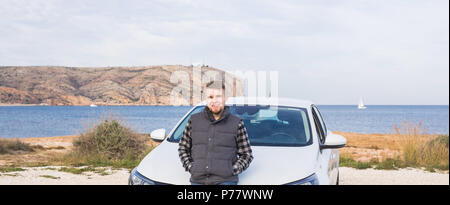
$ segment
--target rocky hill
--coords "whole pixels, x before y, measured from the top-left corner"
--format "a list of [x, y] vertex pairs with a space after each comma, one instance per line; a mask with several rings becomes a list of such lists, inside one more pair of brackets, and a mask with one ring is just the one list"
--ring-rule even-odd
[[[188, 102], [180, 94], [171, 100], [171, 94], [176, 87], [181, 87], [181, 78], [177, 83], [172, 79], [174, 72], [178, 71], [185, 76], [189, 75], [189, 85], [182, 88], [190, 91], [189, 96], [193, 94], [194, 87], [198, 88], [199, 84], [193, 82], [201, 82], [201, 79], [194, 81], [194, 76], [202, 76], [209, 71], [213, 71], [219, 74], [222, 78], [227, 75], [231, 81], [226, 81], [227, 88], [234, 88], [229, 95], [239, 96], [243, 94], [243, 85], [242, 80], [222, 71], [218, 69], [207, 66], [197, 67], [177, 65], [165, 65], [161, 66], [125, 67], [67, 67], [45, 66], [32, 66], [20, 67], [14, 66], [0, 67], [0, 104], [37, 104], [60, 105], [88, 105], [92, 104], [103, 105], [159, 105], [188, 104], [197, 103], [191, 97]], [[201, 75], [193, 75], [195, 69], [201, 70]]]

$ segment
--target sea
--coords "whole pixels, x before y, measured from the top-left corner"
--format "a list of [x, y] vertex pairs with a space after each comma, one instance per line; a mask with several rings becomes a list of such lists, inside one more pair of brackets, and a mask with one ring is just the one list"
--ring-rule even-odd
[[[0, 106], [0, 138], [9, 138], [44, 137], [54, 136], [77, 135], [84, 132], [104, 120], [115, 119], [125, 126], [140, 133], [149, 133], [154, 129], [164, 128], [169, 132], [176, 124], [192, 107], [188, 106], [100, 106], [96, 107], [84, 106]], [[328, 129], [332, 131], [363, 133], [375, 133], [388, 134], [395, 133], [394, 126], [402, 127], [404, 123], [419, 126], [427, 134], [449, 134], [449, 105], [366, 105], [368, 109], [360, 110], [354, 105], [317, 105]]]

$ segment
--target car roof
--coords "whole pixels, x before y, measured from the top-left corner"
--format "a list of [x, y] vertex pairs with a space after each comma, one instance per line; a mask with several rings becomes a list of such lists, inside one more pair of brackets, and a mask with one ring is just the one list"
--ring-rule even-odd
[[[308, 108], [315, 103], [312, 102], [307, 100], [302, 100], [290, 98], [280, 98], [258, 97], [229, 97], [227, 101], [226, 100], [226, 105], [230, 106], [233, 105], [260, 105], [281, 106], [286, 106], [293, 107]], [[196, 106], [202, 106], [206, 105], [206, 101], [204, 101], [200, 103]]]

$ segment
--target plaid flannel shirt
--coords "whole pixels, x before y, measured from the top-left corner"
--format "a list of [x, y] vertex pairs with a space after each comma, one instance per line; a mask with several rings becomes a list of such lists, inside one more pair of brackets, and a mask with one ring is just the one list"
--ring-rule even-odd
[[[233, 168], [233, 175], [237, 175], [247, 169], [250, 163], [253, 159], [252, 152], [249, 141], [248, 136], [243, 120], [240, 120], [238, 127], [238, 133], [236, 137], [237, 149], [238, 160], [234, 163]], [[190, 171], [192, 166], [191, 147], [192, 147], [191, 130], [191, 120], [189, 119], [184, 130], [179, 143], [179, 156], [183, 165], [186, 171]]]

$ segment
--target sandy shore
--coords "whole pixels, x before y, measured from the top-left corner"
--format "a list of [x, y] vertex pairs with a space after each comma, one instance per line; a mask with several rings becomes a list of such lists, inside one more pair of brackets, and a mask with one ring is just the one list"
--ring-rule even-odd
[[18, 171], [14, 172], [0, 173], [0, 185], [126, 185], [128, 181], [129, 173], [128, 169], [121, 169], [117, 170], [109, 168], [105, 168], [106, 176], [95, 172], [84, 172], [81, 174], [74, 174], [57, 170], [61, 168], [60, 166], [47, 166], [45, 167], [24, 167], [25, 171]]
[[[40, 145], [46, 149], [35, 152], [16, 155], [9, 154], [1, 155], [0, 162], [0, 167], [11, 166], [18, 167], [22, 167], [25, 171], [5, 172], [0, 172], [0, 184], [122, 184], [126, 185], [129, 175], [129, 170], [125, 169], [97, 168], [104, 169], [103, 175], [95, 172], [84, 172], [81, 174], [74, 174], [61, 171], [57, 171], [62, 167], [56, 166], [47, 166], [46, 162], [51, 162], [51, 159], [68, 152], [72, 149], [72, 141], [78, 137], [72, 134], [71, 136], [64, 136], [33, 138], [20, 138], [19, 140], [35, 146]], [[389, 185], [419, 185], [424, 184], [431, 185], [440, 184], [449, 185], [449, 171], [430, 172], [419, 169], [410, 168], [395, 170], [385, 170], [365, 169], [361, 170], [345, 167], [340, 167], [340, 184], [345, 185], [355, 185], [359, 184], [370, 185], [388, 184]], [[397, 156], [400, 152], [398, 137], [389, 135], [379, 134], [364, 134], [337, 132], [347, 138], [348, 142], [348, 146], [344, 148], [340, 149], [340, 153], [350, 156], [358, 161], [367, 161], [373, 158], [383, 159], [389, 157]], [[150, 141], [155, 147], [159, 144]], [[37, 165], [37, 167], [28, 167]]]
[[425, 171], [421, 169], [409, 168], [402, 169], [396, 170], [382, 170], [368, 169], [360, 170], [352, 168], [344, 167], [340, 167], [340, 184], [343, 185], [449, 185], [449, 175], [448, 171], [445, 173], [434, 173]]
[[0, 106], [40, 106], [40, 104], [12, 104], [0, 103]]
[[18, 139], [20, 140], [31, 145], [40, 145], [44, 147], [56, 147], [61, 146], [67, 149], [71, 149], [72, 147], [72, 143], [74, 139], [78, 138], [78, 136], [74, 135], [70, 135], [66, 136], [62, 136], [44, 137], [40, 137], [22, 138]]
[[[55, 166], [49, 166], [45, 167], [23, 168], [27, 171], [10, 172], [6, 173], [0, 173], [0, 185], [23, 185], [27, 184], [32, 185], [126, 185], [129, 175], [129, 171], [125, 169], [115, 170], [108, 168], [105, 171], [110, 174], [103, 176], [97, 173], [91, 172], [85, 172], [82, 174], [74, 174], [60, 171], [56, 171], [61, 167]], [[375, 170], [373, 169], [359, 170], [352, 168], [340, 167], [340, 184], [343, 185], [449, 185], [449, 173], [433, 173], [418, 169], [414, 169], [410, 168], [397, 170]]]

